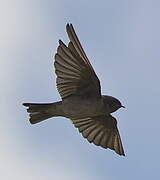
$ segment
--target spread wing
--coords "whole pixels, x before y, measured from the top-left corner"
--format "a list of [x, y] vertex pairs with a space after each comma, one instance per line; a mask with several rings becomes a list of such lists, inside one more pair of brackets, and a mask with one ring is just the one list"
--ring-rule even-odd
[[78, 119], [72, 119], [72, 121], [75, 127], [78, 128], [79, 132], [82, 133], [83, 137], [88, 139], [87, 140], [91, 143], [94, 143], [95, 145], [100, 146], [106, 149], [109, 148], [113, 150], [120, 155], [125, 155], [124, 152], [120, 136], [117, 126], [117, 122], [115, 118], [113, 116], [109, 115], [110, 116], [100, 116], [88, 118]]
[[67, 47], [60, 39], [57, 51], [55, 55], [55, 63], [54, 61], [55, 70], [57, 77], [56, 81], [58, 90], [62, 98], [62, 99], [67, 97], [71, 95], [75, 95], [87, 97], [93, 97], [98, 98], [102, 95], [101, 94], [100, 82], [91, 65], [82, 47], [74, 30], [72, 25], [71, 24], [67, 24], [66, 28], [70, 41]]

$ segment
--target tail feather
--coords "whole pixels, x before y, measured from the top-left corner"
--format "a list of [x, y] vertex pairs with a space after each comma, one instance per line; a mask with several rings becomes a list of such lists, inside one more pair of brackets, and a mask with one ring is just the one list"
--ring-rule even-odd
[[40, 112], [38, 111], [44, 112], [48, 110], [54, 103], [45, 103], [47, 104], [41, 103], [23, 103], [24, 106], [28, 107], [27, 112], [29, 113], [36, 112]]
[[47, 119], [53, 117], [53, 115], [51, 115], [44, 113], [37, 112], [35, 113], [31, 113], [30, 116], [29, 120], [31, 124], [35, 124]]
[[59, 105], [61, 105], [61, 102], [57, 102], [55, 103], [45, 103], [47, 104], [40, 103], [42, 104], [36, 103], [24, 103], [22, 104], [26, 107], [28, 107], [27, 112], [28, 112], [30, 117], [29, 120], [31, 124], [35, 124], [52, 117], [55, 116], [60, 116], [60, 110]]

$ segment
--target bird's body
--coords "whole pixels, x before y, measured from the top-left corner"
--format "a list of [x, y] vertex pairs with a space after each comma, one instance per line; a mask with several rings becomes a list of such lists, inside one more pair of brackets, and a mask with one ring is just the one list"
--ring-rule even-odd
[[109, 114], [115, 111], [124, 106], [122, 106], [119, 100], [111, 96], [105, 96], [101, 95], [101, 91], [100, 82], [89, 61], [84, 51], [74, 30], [72, 25], [67, 24], [67, 31], [70, 41], [67, 47], [62, 41], [59, 41], [59, 45], [55, 57], [55, 63], [54, 61], [56, 76], [57, 74], [57, 87], [62, 99], [62, 101], [51, 103], [42, 104], [36, 103], [24, 103], [23, 106], [30, 107], [26, 110], [30, 113], [30, 122], [33, 124], [37, 123], [52, 117], [61, 116], [71, 119], [75, 127], [79, 129], [85, 139], [86, 137], [89, 142], [92, 142], [96, 145], [100, 146], [104, 148], [109, 148], [115, 151], [120, 155], [124, 155], [124, 152], [121, 141], [117, 126], [117, 122], [115, 118]]
[[64, 110], [64, 115], [65, 117], [74, 118], [78, 118], [91, 117], [99, 115], [101, 115], [105, 114], [105, 109], [104, 105], [103, 98], [99, 99], [87, 98], [88, 99], [75, 96], [74, 96], [70, 98], [68, 98], [62, 102], [62, 106], [63, 112]]

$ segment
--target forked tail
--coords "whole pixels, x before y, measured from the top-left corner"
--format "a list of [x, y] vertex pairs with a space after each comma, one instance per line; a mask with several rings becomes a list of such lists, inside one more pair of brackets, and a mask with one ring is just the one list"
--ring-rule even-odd
[[31, 124], [39, 123], [40, 122], [47, 119], [52, 117], [55, 116], [60, 116], [62, 115], [61, 106], [62, 102], [60, 100], [60, 102], [40, 104], [41, 103], [23, 103], [24, 106], [28, 107], [27, 112], [28, 112], [30, 117], [29, 120]]

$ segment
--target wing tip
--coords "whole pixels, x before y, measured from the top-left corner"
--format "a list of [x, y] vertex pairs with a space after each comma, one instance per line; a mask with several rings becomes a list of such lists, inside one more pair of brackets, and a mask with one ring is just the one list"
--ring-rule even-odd
[[125, 157], [126, 156], [124, 152], [123, 154], [119, 154], [120, 156], [124, 156]]
[[121, 149], [123, 150], [119, 152], [115, 152], [121, 156], [126, 156], [123, 149]]
[[70, 23], [67, 23], [66, 28], [67, 33], [68, 32], [70, 27]]
[[63, 44], [62, 40], [60, 38], [58, 42], [59, 42], [59, 45]]
[[114, 151], [121, 156], [125, 156], [125, 153], [123, 147], [121, 147], [121, 149], [116, 150], [115, 148]]
[[75, 35], [75, 31], [73, 27], [72, 23], [67, 23], [66, 28], [67, 33], [68, 35], [73, 33], [73, 31]]
[[66, 26], [66, 28], [72, 27], [73, 26], [72, 23], [67, 23]]

